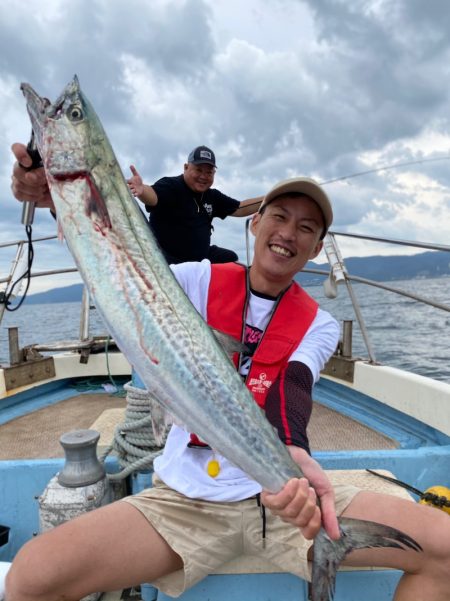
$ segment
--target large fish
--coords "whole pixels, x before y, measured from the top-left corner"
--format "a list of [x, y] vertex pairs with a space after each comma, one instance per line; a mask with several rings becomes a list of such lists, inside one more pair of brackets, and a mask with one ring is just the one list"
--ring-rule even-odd
[[[174, 418], [199, 436], [269, 491], [278, 492], [290, 478], [303, 475], [244, 385], [224, 350], [180, 287], [159, 250], [146, 221], [128, 187], [100, 121], [75, 77], [55, 102], [50, 104], [27, 84], [22, 85], [38, 148], [42, 157], [51, 193], [63, 233], [84, 282], [116, 343], [135, 369], [148, 389]], [[418, 550], [420, 546], [408, 536], [383, 525], [348, 519], [340, 519], [341, 534], [339, 541], [331, 541], [322, 527], [315, 541], [312, 586], [314, 601], [327, 601], [333, 597], [336, 569], [344, 557], [353, 549], [369, 547], [407, 547]]]

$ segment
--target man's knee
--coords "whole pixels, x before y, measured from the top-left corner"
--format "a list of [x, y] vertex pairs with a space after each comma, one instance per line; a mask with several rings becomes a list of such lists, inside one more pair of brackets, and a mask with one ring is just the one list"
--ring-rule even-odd
[[34, 550], [34, 540], [24, 545], [17, 555], [6, 577], [5, 585], [5, 601], [55, 601], [62, 600], [64, 596], [52, 591], [53, 582], [50, 575], [46, 569], [46, 564], [44, 556]]
[[424, 511], [423, 530], [426, 537], [426, 542], [424, 546], [427, 563], [432, 573], [436, 572], [436, 576], [446, 580], [450, 589], [450, 579], [448, 576], [450, 573], [450, 521], [445, 512], [435, 508], [427, 507]]

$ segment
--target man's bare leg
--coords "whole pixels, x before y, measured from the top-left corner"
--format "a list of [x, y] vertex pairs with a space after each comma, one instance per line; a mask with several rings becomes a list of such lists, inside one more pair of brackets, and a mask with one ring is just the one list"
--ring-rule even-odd
[[386, 549], [366, 549], [352, 552], [343, 565], [362, 566], [376, 566], [397, 568], [405, 572], [398, 586], [394, 599], [398, 601], [450, 601], [450, 519], [446, 513], [437, 509], [389, 496], [364, 491], [358, 494], [344, 512], [343, 516], [374, 521], [394, 527], [409, 535], [421, 545], [423, 552], [417, 552], [410, 550]]
[[77, 601], [92, 592], [117, 590], [148, 582], [182, 567], [182, 560], [137, 509], [128, 503], [118, 502], [85, 514], [33, 539], [22, 548], [15, 559], [6, 580], [6, 601]]

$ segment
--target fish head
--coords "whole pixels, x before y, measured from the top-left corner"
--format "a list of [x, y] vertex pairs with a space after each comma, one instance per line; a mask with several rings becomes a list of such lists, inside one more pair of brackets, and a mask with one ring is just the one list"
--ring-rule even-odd
[[[114, 153], [99, 119], [90, 103], [81, 90], [78, 79], [75, 75], [54, 103], [39, 96], [29, 84], [23, 83], [21, 88], [26, 100], [27, 109], [32, 125], [35, 141], [42, 160], [50, 190], [58, 215], [63, 215], [63, 205], [70, 211], [71, 219], [75, 219], [75, 214], [79, 211], [90, 218], [95, 229], [104, 233], [111, 228], [111, 220], [106, 201], [112, 182], [121, 177], [123, 186], [130, 195], [128, 188], [115, 158]], [[70, 189], [78, 191], [71, 194]]]
[[65, 179], [92, 171], [99, 159], [97, 155], [99, 145], [94, 142], [104, 137], [103, 129], [93, 126], [98, 120], [89, 102], [81, 90], [77, 75], [72, 80], [64, 89], [56, 101], [52, 103], [46, 98], [39, 96], [29, 84], [22, 83], [21, 88], [26, 100], [27, 108], [31, 121], [36, 143], [42, 158], [47, 175], [56, 179]]

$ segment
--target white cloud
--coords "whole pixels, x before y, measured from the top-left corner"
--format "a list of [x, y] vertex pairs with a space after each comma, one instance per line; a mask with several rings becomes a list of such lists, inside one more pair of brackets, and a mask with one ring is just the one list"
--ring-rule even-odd
[[[27, 141], [30, 125], [18, 84], [27, 80], [41, 93], [54, 99], [75, 73], [100, 116], [124, 171], [133, 162], [150, 184], [161, 176], [180, 174], [188, 152], [200, 142], [214, 147], [219, 167], [215, 186], [239, 200], [262, 193], [280, 179], [301, 173], [325, 181], [364, 171], [410, 162], [407, 166], [376, 172], [326, 185], [335, 207], [335, 229], [407, 239], [414, 237], [446, 243], [449, 238], [448, 221], [450, 178], [447, 162], [427, 160], [450, 154], [450, 129], [449, 125], [450, 67], [449, 12], [419, 2], [368, 0], [349, 3], [324, 0], [260, 0], [217, 2], [202, 0], [128, 0], [80, 0], [47, 2], [6, 0], [0, 4], [0, 181], [2, 212], [0, 235], [4, 240], [22, 237], [21, 208], [9, 192], [12, 157], [9, 149], [12, 141]], [[215, 241], [244, 251], [243, 220], [231, 218], [216, 224]], [[39, 212], [33, 225], [38, 236], [54, 233], [54, 222], [47, 212]], [[367, 254], [365, 244], [342, 241], [352, 254]], [[50, 254], [43, 250], [38, 260], [51, 261]]]

